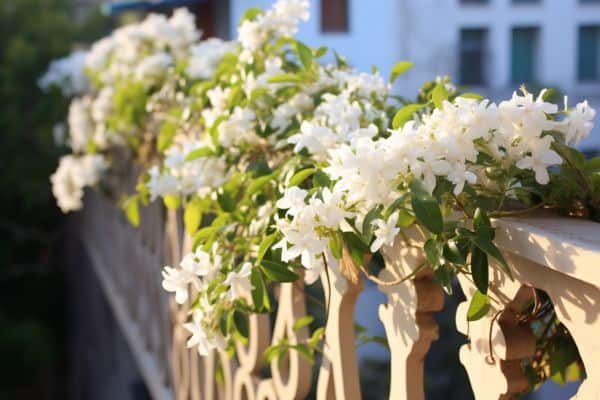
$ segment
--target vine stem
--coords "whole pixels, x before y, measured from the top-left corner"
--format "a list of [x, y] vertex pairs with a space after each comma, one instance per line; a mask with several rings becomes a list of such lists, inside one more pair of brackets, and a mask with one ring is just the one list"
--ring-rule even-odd
[[462, 203], [454, 193], [452, 193], [452, 195], [456, 203], [463, 212], [467, 218], [471, 219], [474, 217], [468, 213], [466, 209]]
[[494, 324], [498, 318], [504, 311], [505, 310], [499, 310], [494, 316], [491, 321], [488, 336], [488, 352], [489, 350], [488, 358], [493, 365], [496, 361], [493, 352], [492, 338], [493, 328]]
[[489, 213], [489, 217], [494, 218], [501, 217], [505, 217], [516, 216], [528, 213], [537, 209], [544, 208], [542, 207], [550, 208], [550, 206], [549, 206], [544, 203], [540, 203], [528, 208], [518, 210], [502, 211], [497, 211], [491, 212]]
[[[328, 264], [324, 253], [322, 253], [322, 257], [325, 268], [325, 270], [327, 281], [328, 287], [326, 311], [325, 322], [324, 326], [327, 327], [329, 319], [329, 315], [331, 303], [331, 292], [332, 290], [330, 277], [329, 272]], [[323, 336], [323, 340], [325, 340], [326, 336], [326, 331], [324, 331]]]
[[377, 284], [384, 287], [393, 286], [404, 282], [415, 277], [417, 273], [421, 271], [427, 264], [426, 260], [418, 266], [415, 270], [408, 275], [397, 279], [393, 281], [386, 281], [382, 280], [375, 276], [370, 274], [362, 265], [359, 267], [364, 274], [365, 274], [368, 279]]

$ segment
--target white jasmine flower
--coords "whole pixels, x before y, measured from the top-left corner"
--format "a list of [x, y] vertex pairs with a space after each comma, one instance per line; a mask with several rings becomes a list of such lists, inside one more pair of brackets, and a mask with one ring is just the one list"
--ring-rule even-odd
[[252, 288], [250, 281], [250, 277], [252, 269], [252, 264], [247, 262], [242, 265], [242, 267], [239, 272], [231, 271], [227, 276], [224, 282], [227, 285], [229, 285], [229, 289], [227, 293], [227, 296], [230, 301], [233, 301], [251, 292]]
[[64, 96], [82, 95], [90, 90], [90, 82], [84, 72], [85, 61], [88, 53], [84, 51], [75, 51], [68, 56], [52, 61], [44, 75], [38, 81], [38, 86], [44, 90], [48, 90], [52, 86], [56, 86], [60, 88]]
[[535, 171], [535, 178], [538, 183], [544, 185], [549, 182], [549, 175], [547, 170], [548, 166], [560, 164], [562, 161], [561, 157], [554, 151], [550, 149], [550, 144], [553, 140], [551, 136], [546, 136], [536, 141], [530, 155], [526, 156], [517, 162], [516, 166], [521, 169], [529, 169]]
[[567, 116], [563, 122], [561, 130], [565, 133], [565, 141], [569, 144], [575, 145], [581, 140], [589, 135], [594, 126], [593, 121], [596, 115], [596, 110], [589, 106], [588, 102], [584, 101], [576, 105], [575, 109], [569, 111]]
[[209, 79], [214, 75], [216, 68], [225, 54], [232, 51], [234, 47], [234, 43], [221, 40], [217, 38], [209, 38], [190, 48], [190, 56], [186, 72], [191, 78], [200, 79]]
[[395, 239], [400, 231], [400, 230], [397, 226], [396, 227], [399, 215], [398, 212], [394, 212], [389, 218], [387, 222], [382, 219], [377, 219], [372, 222], [376, 227], [374, 231], [375, 239], [371, 245], [370, 249], [373, 253], [379, 250], [384, 244], [389, 246], [393, 245]]
[[296, 186], [294, 186], [285, 190], [283, 197], [277, 201], [276, 206], [280, 209], [288, 209], [287, 214], [293, 216], [297, 214], [300, 210], [306, 207], [305, 200], [308, 192]]
[[103, 156], [94, 154], [78, 157], [71, 155], [61, 157], [57, 170], [50, 178], [52, 185], [52, 191], [56, 199], [59, 206], [63, 212], [67, 212], [77, 210], [82, 207], [82, 201], [85, 187], [95, 185], [99, 180], [101, 175], [108, 166]]
[[226, 341], [218, 331], [210, 331], [204, 328], [204, 323], [205, 313], [200, 310], [195, 310], [193, 313], [193, 318], [192, 322], [182, 324], [184, 328], [189, 331], [192, 335], [187, 342], [187, 347], [191, 348], [196, 346], [200, 355], [203, 356], [207, 356], [213, 349], [224, 350], [226, 346]]
[[169, 67], [173, 64], [173, 60], [172, 56], [165, 52], [158, 52], [143, 59], [136, 68], [134, 74], [136, 79], [141, 81], [148, 80], [152, 82], [164, 75], [168, 67]]

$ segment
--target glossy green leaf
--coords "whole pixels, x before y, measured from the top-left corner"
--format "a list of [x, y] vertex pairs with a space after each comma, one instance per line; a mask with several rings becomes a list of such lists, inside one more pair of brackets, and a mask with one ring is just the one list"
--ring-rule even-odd
[[473, 247], [471, 255], [471, 271], [474, 283], [478, 290], [483, 294], [487, 294], [489, 279], [489, 268], [488, 263], [487, 254], [481, 250], [477, 247]]
[[435, 106], [439, 109], [443, 108], [443, 103], [448, 99], [449, 95], [445, 86], [443, 83], [438, 83], [435, 87], [432, 92], [432, 100]]
[[428, 263], [434, 268], [440, 264], [440, 249], [437, 242], [433, 239], [428, 239], [424, 245], [424, 249]]
[[261, 268], [265, 274], [271, 281], [278, 282], [293, 282], [298, 279], [298, 275], [293, 271], [288, 268], [287, 264], [277, 261], [263, 259], [261, 262]]
[[303, 328], [307, 327], [308, 326], [313, 322], [314, 318], [314, 317], [310, 315], [306, 315], [299, 318], [294, 322], [293, 327], [294, 332], [297, 332]]
[[295, 173], [291, 178], [289, 182], [288, 187], [297, 186], [303, 182], [309, 177], [315, 173], [316, 169], [314, 168], [306, 168]]
[[398, 129], [402, 127], [406, 122], [412, 119], [414, 114], [416, 113], [426, 105], [424, 104], [409, 104], [397, 111], [393, 119], [392, 124], [393, 129]]
[[408, 61], [403, 61], [396, 63], [392, 68], [390, 76], [390, 82], [393, 83], [396, 79], [407, 71], [415, 66], [416, 65], [412, 62]]
[[338, 260], [342, 258], [343, 252], [343, 240], [341, 235], [339, 232], [335, 232], [331, 238], [330, 237], [329, 245], [332, 255]]
[[307, 46], [299, 41], [297, 41], [295, 46], [296, 52], [302, 64], [305, 69], [310, 69], [312, 65], [313, 61], [313, 54], [311, 49]]
[[415, 213], [417, 220], [431, 232], [435, 234], [439, 234], [443, 231], [444, 225], [441, 211], [437, 199], [425, 191], [421, 182], [417, 179], [413, 179], [410, 185], [411, 193], [411, 202], [413, 210]]
[[450, 262], [455, 264], [462, 265], [466, 264], [466, 260], [464, 255], [454, 240], [450, 240], [444, 245], [443, 252], [444, 258]]
[[247, 315], [239, 310], [235, 310], [233, 313], [233, 323], [236, 330], [243, 338], [247, 339], [249, 336], [249, 325]]
[[140, 223], [140, 217], [138, 197], [137, 196], [133, 196], [124, 201], [123, 208], [128, 220], [133, 226], [138, 227]]
[[185, 160], [186, 161], [192, 161], [203, 157], [207, 157], [215, 155], [215, 151], [212, 148], [208, 147], [202, 147], [191, 151], [191, 152], [186, 155]]
[[467, 320], [473, 322], [471, 321], [476, 321], [484, 317], [488, 312], [490, 308], [490, 301], [489, 296], [478, 291], [476, 291], [473, 296], [470, 303], [467, 313]]
[[193, 234], [198, 228], [201, 222], [202, 216], [202, 203], [197, 199], [193, 199], [186, 205], [184, 213], [184, 225], [186, 230], [189, 234]]
[[279, 234], [277, 232], [272, 234], [265, 237], [262, 241], [259, 247], [257, 255], [257, 262], [260, 264], [266, 253], [271, 247], [275, 241], [279, 238]]
[[259, 311], [270, 310], [270, 302], [268, 292], [263, 279], [260, 268], [253, 268], [250, 279], [253, 288], [252, 291], [252, 297], [254, 305]]
[[504, 257], [496, 246], [488, 239], [480, 236], [476, 236], [471, 238], [472, 242], [481, 250], [498, 261], [503, 269], [512, 280], [513, 278], [512, 273]]

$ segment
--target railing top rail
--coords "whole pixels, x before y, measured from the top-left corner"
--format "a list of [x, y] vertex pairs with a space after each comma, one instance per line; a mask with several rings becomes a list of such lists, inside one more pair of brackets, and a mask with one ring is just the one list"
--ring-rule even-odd
[[600, 224], [586, 220], [558, 216], [547, 213], [540, 213], [535, 215], [526, 217], [514, 217], [495, 220], [494, 224], [498, 228], [496, 240], [499, 246], [505, 250], [595, 286], [600, 288]]

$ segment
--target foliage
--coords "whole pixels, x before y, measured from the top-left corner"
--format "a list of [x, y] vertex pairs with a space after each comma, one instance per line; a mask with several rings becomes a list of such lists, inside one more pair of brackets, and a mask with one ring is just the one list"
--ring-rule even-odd
[[[61, 230], [61, 219], [52, 199], [48, 178], [62, 149], [54, 146], [51, 125], [63, 117], [68, 103], [57, 89], [43, 95], [36, 82], [51, 60], [69, 53], [72, 49], [73, 42], [96, 39], [110, 29], [109, 22], [98, 13], [91, 13], [88, 19], [75, 23], [70, 13], [71, 3], [65, 0], [20, 0], [1, 2], [0, 7], [0, 109], [0, 157], [2, 164], [0, 182], [5, 189], [0, 195], [0, 202], [3, 206], [0, 216], [0, 357], [0, 398], [21, 397], [27, 387], [36, 398], [44, 398], [42, 392], [50, 393], [48, 379], [59, 377], [56, 365], [61, 362], [59, 349], [64, 336], [62, 329], [62, 295], [63, 283], [55, 251]], [[61, 387], [54, 382], [54, 392]]]
[[[431, 267], [438, 282], [450, 293], [455, 275], [470, 275], [478, 290], [470, 301], [468, 321], [480, 319], [490, 311], [489, 284], [490, 269], [498, 268], [512, 278], [510, 267], [495, 243], [491, 219], [519, 215], [541, 207], [558, 207], [575, 216], [598, 217], [598, 160], [585, 161], [571, 146], [591, 131], [595, 111], [585, 102], [565, 111], [547, 100], [547, 90], [536, 97], [525, 88], [498, 105], [476, 94], [459, 92], [446, 77], [425, 84], [414, 102], [390, 95], [390, 86], [375, 69], [371, 74], [355, 72], [336, 54], [336, 64], [323, 64], [318, 60], [329, 50], [310, 47], [293, 38], [300, 21], [308, 19], [307, 1], [279, 0], [271, 10], [247, 12], [239, 26], [239, 38], [233, 42], [199, 41], [190, 15], [179, 9], [170, 18], [152, 15], [140, 23], [119, 29], [95, 44], [85, 58], [85, 70], [91, 83], [71, 103], [69, 121], [73, 158], [62, 161], [52, 179], [56, 197], [63, 211], [79, 208], [83, 187], [99, 183], [106, 170], [115, 175], [118, 158], [125, 153], [145, 169], [138, 179], [137, 192], [120, 202], [134, 226], [139, 224], [139, 206], [160, 198], [168, 209], [183, 209], [185, 226], [194, 246], [177, 267], [165, 266], [163, 286], [179, 304], [191, 302], [191, 320], [183, 325], [192, 335], [187, 344], [205, 355], [214, 349], [234, 351], [233, 342], [248, 340], [248, 314], [271, 312], [274, 303], [270, 295], [272, 283], [304, 281], [308, 286], [331, 273], [340, 274], [353, 284], [363, 277], [381, 283], [364, 265], [373, 255], [384, 254], [398, 239], [423, 249], [427, 260], [416, 269]], [[311, 361], [320, 350], [323, 329], [314, 328], [308, 341], [291, 345], [285, 340], [269, 348], [264, 356], [269, 362], [294, 349]], [[403, 61], [392, 68], [391, 82], [414, 65]], [[565, 180], [571, 181], [567, 194], [560, 194]], [[304, 320], [296, 329], [305, 329], [312, 321]], [[411, 276], [387, 284], [399, 284]]]

